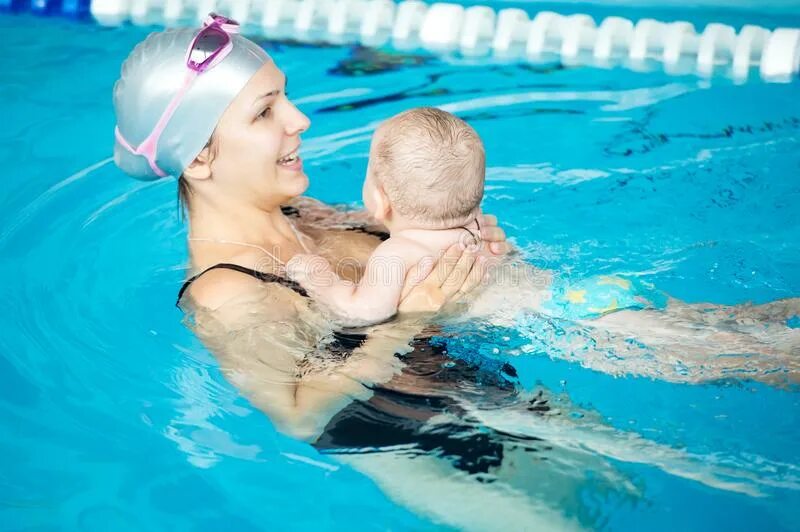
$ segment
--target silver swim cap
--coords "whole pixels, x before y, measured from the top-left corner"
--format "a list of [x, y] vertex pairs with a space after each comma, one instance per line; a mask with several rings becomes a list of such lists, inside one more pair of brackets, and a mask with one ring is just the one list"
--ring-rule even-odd
[[[156, 164], [165, 174], [177, 176], [191, 163], [206, 145], [224, 111], [251, 78], [270, 58], [260, 46], [237, 34], [230, 34], [232, 48], [220, 63], [199, 74], [186, 92], [160, 136], [155, 153]], [[137, 45], [122, 65], [121, 76], [114, 86], [113, 99], [119, 133], [130, 146], [138, 147], [152, 132], [173, 98], [181, 90], [190, 71], [186, 64], [187, 50], [200, 29], [173, 29], [150, 34], [144, 41]], [[118, 137], [114, 149], [114, 161], [121, 170], [138, 179], [153, 180], [161, 178], [144, 156], [132, 153], [121, 144]]]

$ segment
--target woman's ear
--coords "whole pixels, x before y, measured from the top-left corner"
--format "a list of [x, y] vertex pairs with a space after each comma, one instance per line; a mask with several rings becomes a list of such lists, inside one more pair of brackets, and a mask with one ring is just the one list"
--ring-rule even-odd
[[194, 180], [205, 180], [211, 178], [211, 164], [210, 149], [207, 145], [189, 165], [183, 172], [183, 174], [187, 179]]

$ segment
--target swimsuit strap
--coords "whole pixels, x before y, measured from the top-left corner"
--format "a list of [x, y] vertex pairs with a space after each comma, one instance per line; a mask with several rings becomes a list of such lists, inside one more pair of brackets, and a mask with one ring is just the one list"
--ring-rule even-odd
[[[308, 293], [297, 283], [289, 279], [270, 273], [263, 272], [231, 263], [219, 263], [208, 268], [188, 279], [182, 286], [179, 292], [176, 303], [178, 307], [184, 293], [193, 282], [207, 272], [216, 269], [228, 269], [249, 275], [261, 281], [277, 283], [291, 289], [303, 297], [309, 297]], [[367, 338], [367, 335], [353, 330], [347, 331], [333, 331], [332, 341], [325, 346], [329, 353], [340, 358], [345, 358], [351, 354], [353, 350], [361, 346]]]
[[[390, 236], [388, 232], [377, 230], [373, 230], [369, 229], [365, 226], [357, 226], [353, 227], [346, 227], [345, 230], [359, 232], [377, 237], [378, 238], [383, 241], [387, 240]], [[299, 209], [293, 206], [281, 206], [280, 208], [283, 214], [288, 217], [299, 218], [301, 213]]]
[[365, 226], [357, 226], [353, 227], [348, 227], [344, 230], [359, 232], [377, 237], [378, 238], [383, 241], [390, 239], [390, 235], [388, 232], [377, 230], [373, 230], [369, 229]]
[[309, 297], [307, 292], [297, 283], [287, 278], [270, 273], [263, 272], [253, 269], [230, 263], [219, 263], [208, 268], [186, 280], [180, 289], [176, 303], [177, 307], [183, 295], [190, 285], [200, 277], [211, 270], [218, 269], [226, 269], [236, 271], [253, 277], [261, 281], [269, 283], [277, 283], [291, 289], [303, 297]]
[[288, 217], [292, 217], [299, 218], [300, 214], [300, 210], [295, 207], [291, 206], [281, 206], [280, 208], [282, 212], [282, 214]]

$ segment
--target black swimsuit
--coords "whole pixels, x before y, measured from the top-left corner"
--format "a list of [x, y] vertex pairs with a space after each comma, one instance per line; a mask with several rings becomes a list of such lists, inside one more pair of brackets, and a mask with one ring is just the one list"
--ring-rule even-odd
[[[291, 289], [303, 297], [309, 297], [307, 292], [297, 283], [287, 278], [230, 263], [219, 263], [208, 268], [186, 280], [181, 287], [177, 297], [176, 306], [180, 307], [182, 297], [191, 284], [204, 274], [215, 269], [226, 269], [236, 271], [253, 277], [267, 283], [276, 283]], [[367, 338], [366, 334], [350, 331], [333, 331], [333, 340], [326, 345], [326, 351], [340, 358], [348, 356], [353, 350], [361, 346]]]
[[[503, 439], [507, 442], [509, 438], [466, 421], [466, 413], [456, 400], [446, 394], [418, 394], [376, 385], [369, 401], [354, 401], [338, 412], [329, 422], [321, 435], [313, 445], [322, 452], [377, 452], [384, 448], [400, 445], [411, 446], [421, 452], [432, 452], [451, 459], [455, 466], [469, 473], [486, 473], [489, 467], [499, 465], [503, 455]], [[487, 376], [485, 370], [461, 360], [449, 357], [443, 343], [432, 343], [429, 338], [418, 338], [413, 341], [411, 353], [396, 356], [405, 362], [399, 379], [409, 378], [411, 382], [423, 382], [433, 389], [452, 391], [461, 383], [481, 381], [503, 402], [516, 398], [516, 387], [497, 372]], [[297, 283], [287, 278], [229, 263], [221, 263], [212, 266], [186, 280], [178, 292], [177, 305], [191, 284], [204, 274], [215, 269], [228, 269], [248, 275], [264, 282], [281, 284], [304, 297], [309, 297], [306, 291]], [[334, 341], [326, 344], [325, 349], [337, 357], [346, 358], [367, 339], [366, 334], [350, 331], [335, 331]], [[426, 424], [430, 418], [445, 413], [453, 415], [462, 422], [442, 425], [432, 431]], [[386, 240], [388, 234], [359, 227], [346, 228], [362, 232]], [[286, 216], [296, 216], [300, 213], [294, 207], [281, 207]], [[516, 373], [512, 366], [504, 364], [501, 372], [513, 377]], [[413, 416], [397, 415], [397, 411], [413, 411]]]
[[189, 278], [184, 283], [179, 291], [177, 298], [176, 305], [179, 306], [182, 296], [192, 283], [207, 272], [217, 269], [226, 269], [236, 271], [253, 277], [261, 281], [269, 283], [277, 283], [287, 287], [304, 297], [309, 297], [306, 291], [297, 283], [287, 278], [270, 273], [263, 272], [253, 269], [230, 263], [218, 263]]
[[[212, 266], [187, 279], [180, 288], [175, 305], [179, 307], [182, 297], [191, 284], [207, 272], [217, 269], [226, 269], [236, 271], [253, 277], [263, 282], [280, 284], [294, 291], [302, 297], [309, 297], [307, 292], [296, 282], [284, 277], [270, 273], [263, 272], [232, 263], [220, 263]], [[333, 341], [327, 344], [326, 348], [330, 353], [339, 357], [343, 357], [362, 345], [366, 339], [366, 334], [350, 331], [333, 331]], [[345, 227], [344, 230], [355, 231], [374, 236], [383, 241], [387, 240], [390, 235], [386, 231], [371, 230], [362, 226]], [[296, 207], [288, 206], [281, 206], [282, 213], [289, 217], [299, 217], [300, 212]]]
[[[377, 230], [368, 229], [366, 226], [353, 226], [351, 227], [344, 227], [343, 230], [355, 231], [371, 235], [378, 238], [382, 241], [388, 240], [390, 236], [388, 232]], [[281, 206], [282, 213], [286, 216], [295, 218], [299, 218], [301, 212], [296, 207], [288, 206]]]
[[[323, 453], [374, 453], [401, 448], [411, 452], [430, 453], [448, 459], [457, 468], [470, 474], [488, 473], [490, 467], [501, 465], [506, 445], [522, 444], [528, 447], [538, 447], [539, 438], [510, 436], [482, 426], [474, 420], [455, 397], [474, 393], [474, 384], [480, 381], [480, 400], [491, 404], [493, 409], [518, 402], [516, 386], [497, 372], [491, 372], [448, 355], [446, 346], [429, 338], [416, 338], [411, 345], [413, 349], [410, 353], [394, 355], [405, 363], [400, 374], [384, 385], [372, 387], [373, 395], [369, 400], [352, 402], [335, 414], [313, 446]], [[448, 415], [448, 421], [430, 425], [429, 420], [440, 415]], [[511, 365], [504, 365], [503, 372], [514, 375]], [[397, 384], [405, 382], [412, 384], [401, 390]]]

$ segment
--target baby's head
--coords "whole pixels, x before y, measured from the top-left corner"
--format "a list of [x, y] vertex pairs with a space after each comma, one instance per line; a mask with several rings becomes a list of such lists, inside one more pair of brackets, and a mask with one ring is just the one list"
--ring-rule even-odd
[[476, 131], [462, 120], [451, 114], [435, 108], [423, 107], [405, 111], [389, 119], [379, 126], [372, 139], [368, 170], [363, 192], [365, 206], [378, 219], [385, 222], [394, 217], [399, 216], [421, 228], [435, 229], [451, 227], [465, 223], [477, 212], [483, 196], [485, 172], [485, 157], [483, 145]]

